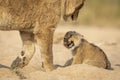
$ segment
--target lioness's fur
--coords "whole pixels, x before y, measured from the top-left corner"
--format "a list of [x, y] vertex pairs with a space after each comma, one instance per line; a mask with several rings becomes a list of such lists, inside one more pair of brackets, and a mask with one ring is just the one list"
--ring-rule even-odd
[[64, 43], [65, 47], [70, 48], [72, 48], [73, 59], [71, 59], [65, 64], [66, 66], [72, 64], [72, 65], [75, 64], [81, 64], [83, 63], [95, 66], [102, 68], [109, 69], [111, 69], [111, 65], [107, 57], [103, 51], [103, 50], [99, 48], [100, 47], [93, 45], [95, 44], [90, 43], [86, 40], [83, 38], [83, 36], [78, 33], [74, 31], [71, 31], [67, 32], [64, 38]]
[[[35, 46], [34, 42], [37, 41], [37, 43], [41, 46], [40, 51], [41, 51], [42, 59], [43, 64], [46, 71], [50, 71], [54, 69], [53, 62], [52, 46], [53, 40], [53, 35], [57, 24], [60, 20], [61, 16], [61, 6], [63, 6], [64, 9], [62, 11], [63, 11], [63, 15], [65, 20], [69, 17], [73, 20], [77, 18], [80, 9], [83, 5], [84, 4], [84, 0], [0, 0], [0, 30], [19, 30], [23, 43], [23, 50], [19, 56], [13, 61], [12, 66], [11, 64], [12, 69], [15, 69], [22, 68], [27, 65], [33, 56], [35, 52]], [[64, 4], [62, 5], [60, 4]]]

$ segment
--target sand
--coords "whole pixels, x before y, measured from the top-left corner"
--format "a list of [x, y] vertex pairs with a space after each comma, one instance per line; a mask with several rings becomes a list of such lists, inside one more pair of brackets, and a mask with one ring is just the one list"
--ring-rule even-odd
[[[92, 27], [87, 27], [85, 26], [81, 27], [69, 26], [71, 25], [61, 26], [59, 25], [56, 30], [55, 32], [54, 39], [53, 51], [54, 59], [54, 64], [57, 65], [64, 65], [65, 62], [72, 57], [70, 53], [71, 53], [71, 51], [65, 48], [62, 41], [64, 36], [66, 32], [71, 30], [74, 31], [74, 30], [80, 33], [90, 42], [95, 44], [101, 48], [106, 54], [112, 65], [113, 70], [107, 70], [100, 68], [99, 68], [85, 64], [79, 64], [66, 67], [58, 67], [57, 69], [50, 72], [45, 72], [41, 70], [41, 55], [39, 49], [40, 48], [36, 45], [37, 50], [34, 56], [28, 65], [29, 66], [24, 67], [21, 71], [26, 77], [27, 78], [23, 80], [120, 80], [120, 29], [112, 28], [106, 27], [108, 28]], [[10, 65], [20, 52], [22, 47], [22, 43], [18, 31], [0, 31], [0, 80], [20, 80], [19, 76], [18, 76], [10, 70]]]

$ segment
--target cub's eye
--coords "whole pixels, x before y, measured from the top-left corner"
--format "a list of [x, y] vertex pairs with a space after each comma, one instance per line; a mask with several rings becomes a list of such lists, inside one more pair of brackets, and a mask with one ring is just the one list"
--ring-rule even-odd
[[64, 40], [66, 39], [65, 37]]
[[70, 38], [72, 35], [73, 34], [69, 34], [68, 37]]

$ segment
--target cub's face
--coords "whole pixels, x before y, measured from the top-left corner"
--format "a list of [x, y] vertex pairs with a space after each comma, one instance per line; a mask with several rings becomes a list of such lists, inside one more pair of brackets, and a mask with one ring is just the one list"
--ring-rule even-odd
[[64, 39], [63, 43], [64, 41], [64, 46], [69, 49], [71, 48], [75, 48], [75, 47], [79, 46], [79, 45], [81, 42], [81, 40], [83, 36], [78, 33], [74, 31], [69, 31], [65, 34]]

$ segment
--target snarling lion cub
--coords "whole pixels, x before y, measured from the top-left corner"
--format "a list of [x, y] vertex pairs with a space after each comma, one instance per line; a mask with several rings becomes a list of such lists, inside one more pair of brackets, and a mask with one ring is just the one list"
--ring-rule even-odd
[[102, 50], [98, 47], [93, 44], [88, 42], [88, 41], [84, 39], [82, 35], [74, 31], [70, 31], [66, 33], [64, 37], [64, 46], [69, 49], [71, 48], [72, 50], [73, 58], [67, 61], [65, 65], [65, 66], [76, 64], [80, 64], [84, 63], [90, 65], [96, 66], [101, 68], [110, 69], [111, 69], [111, 65], [107, 57], [103, 51], [104, 50]]

